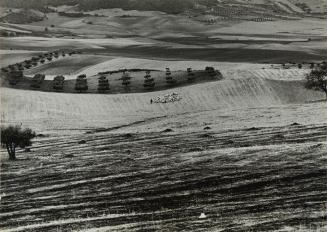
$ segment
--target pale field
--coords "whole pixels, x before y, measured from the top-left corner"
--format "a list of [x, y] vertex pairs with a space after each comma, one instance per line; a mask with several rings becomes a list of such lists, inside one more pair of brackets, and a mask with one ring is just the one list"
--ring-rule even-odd
[[[35, 51], [36, 53], [48, 50], [62, 49], [66, 50], [73, 49], [78, 49], [86, 52], [87, 55], [100, 55], [109, 56], [108, 63], [99, 64], [98, 66], [88, 67], [87, 71], [93, 74], [102, 71], [106, 65], [113, 65], [113, 67], [124, 66], [124, 60], [119, 60], [121, 57], [127, 61], [133, 61], [132, 66], [141, 65], [145, 55], [147, 59], [142, 63], [151, 63], [162, 68], [161, 62], [171, 66], [177, 66], [169, 64], [175, 62], [160, 61], [155, 60], [177, 60], [178, 66], [182, 64], [181, 60], [194, 60], [184, 62], [194, 66], [194, 69], [207, 62], [213, 66], [216, 66], [212, 61], [240, 62], [241, 60], [245, 63], [267, 61], [276, 62], [279, 56], [289, 60], [299, 59], [302, 55], [304, 61], [315, 61], [326, 56], [323, 50], [327, 44], [325, 40], [305, 41], [307, 37], [304, 39], [263, 37], [251, 36], [238, 39], [234, 36], [227, 36], [226, 38], [222, 35], [208, 40], [198, 37], [186, 37], [192, 41], [184, 43], [181, 39], [168, 40], [159, 38], [155, 39], [135, 37], [131, 38], [112, 38], [92, 39], [78, 38], [74, 39], [64, 38], [29, 37], [3, 38], [0, 41], [4, 48], [13, 48], [11, 55], [9, 51], [5, 54], [1, 55], [1, 66], [3, 67], [12, 63], [21, 61], [27, 58], [23, 51]], [[242, 58], [238, 58], [236, 52], [239, 48], [242, 52]], [[170, 50], [180, 55], [178, 58], [170, 55]], [[89, 65], [85, 64], [84, 70], [88, 66], [94, 65], [97, 62], [91, 61]], [[141, 59], [128, 60], [130, 55]], [[114, 60], [110, 61], [113, 56], [118, 57]], [[151, 62], [146, 61], [152, 59], [156, 61]], [[253, 58], [248, 54], [254, 53]], [[203, 61], [203, 59], [207, 60], [211, 60], [211, 62]], [[205, 51], [209, 52], [206, 58]], [[100, 70], [94, 72], [93, 68]], [[262, 56], [265, 52], [268, 56]], [[185, 52], [185, 57], [181, 56]], [[137, 53], [133, 54], [134, 50]], [[225, 62], [222, 62], [223, 67]], [[44, 71], [44, 68], [39, 69]], [[289, 51], [291, 53], [285, 54]]]
[[[91, 37], [95, 35], [99, 38], [102, 36], [138, 36], [156, 38], [164, 37], [207, 36], [218, 36], [224, 34], [233, 35], [255, 35], [258, 37], [269, 35], [290, 36], [296, 39], [303, 38], [310, 36], [327, 36], [327, 27], [326, 20], [311, 18], [306, 18], [294, 20], [278, 20], [270, 22], [257, 22], [247, 21], [243, 22], [237, 21], [219, 21], [213, 25], [205, 24], [196, 20], [184, 16], [174, 15], [170, 15], [158, 12], [149, 12], [127, 11], [116, 9], [104, 10], [89, 12], [94, 15], [97, 12], [106, 17], [100, 17], [92, 16], [80, 18], [70, 18], [51, 13], [46, 16], [49, 18], [43, 21], [29, 24], [14, 25], [10, 24], [1, 24], [6, 27], [14, 26], [18, 30], [43, 32], [46, 26], [50, 32], [79, 35], [80, 36]], [[127, 15], [133, 16], [125, 18], [120, 16]], [[54, 25], [54, 27], [49, 26]]]
[[280, 7], [285, 11], [290, 13], [295, 12], [299, 13], [303, 13], [303, 10], [290, 2], [291, 1], [285, 0], [277, 0], [276, 2], [279, 6]]
[[[260, 54], [280, 52], [273, 57], [284, 57], [286, 52], [303, 52], [298, 54], [290, 55], [289, 61], [303, 55], [305, 60], [316, 60], [320, 57], [325, 57], [327, 23], [323, 20], [308, 18], [297, 20], [282, 20], [270, 22], [236, 22], [226, 21], [211, 25], [207, 25], [192, 19], [153, 12], [142, 13], [134, 12], [127, 12], [119, 10], [107, 11], [108, 17], [87, 17], [74, 19], [53, 14], [48, 14], [48, 20], [25, 25], [1, 24], [5, 27], [26, 31], [43, 32], [45, 27], [49, 27], [51, 37], [38, 37], [28, 36], [12, 38], [1, 38], [0, 42], [4, 48], [13, 48], [13, 50], [31, 50], [70, 49], [92, 50], [91, 54], [98, 53], [102, 55], [117, 56], [130, 56], [128, 48], [139, 49], [143, 54], [131, 54], [139, 58], [144, 58], [143, 52], [150, 59], [159, 59], [161, 55], [165, 55], [167, 59], [173, 59], [166, 54], [173, 50], [180, 50], [180, 54], [190, 51], [190, 55], [185, 55], [184, 59], [203, 60], [210, 60], [217, 59], [222, 62], [226, 56], [226, 61], [239, 62], [233, 51], [239, 49], [245, 52], [254, 52], [259, 55], [255, 62], [259, 62], [264, 59]], [[198, 53], [203, 50], [215, 49], [207, 58], [203, 55], [197, 59]], [[222, 58], [216, 58], [214, 51], [225, 54]], [[132, 13], [135, 17], [125, 18], [119, 16]], [[253, 62], [250, 57], [244, 57], [244, 62]], [[6, 57], [1, 57], [5, 65]], [[182, 60], [182, 56], [175, 59]], [[56, 27], [50, 27], [53, 23]], [[15, 61], [20, 59], [9, 59]], [[271, 62], [276, 62], [276, 58]], [[308, 41], [309, 37], [313, 40]], [[101, 64], [98, 68], [102, 69]], [[91, 21], [92, 25], [87, 23]]]
[[313, 17], [312, 19], [306, 18], [307, 19], [293, 20], [283, 20], [277, 21], [256, 23], [250, 22], [242, 22], [237, 24], [230, 27], [229, 26], [210, 31], [210, 33], [222, 33], [233, 34], [236, 30], [240, 34], [244, 35], [249, 34], [256, 34], [261, 35], [268, 34], [297, 36], [300, 38], [311, 36], [327, 36], [327, 24], [326, 20], [314, 19]]
[[0, 29], [6, 30], [14, 32], [24, 33], [28, 34], [32, 33], [30, 31], [26, 31], [12, 28], [8, 27], [0, 26]]
[[270, 67], [269, 65], [248, 63], [243, 63], [221, 62], [213, 62], [197, 60], [186, 60], [182, 61], [178, 60], [166, 60], [144, 59], [136, 58], [120, 57], [116, 57], [106, 61], [98, 64], [88, 68], [82, 71], [81, 73], [84, 73], [88, 76], [94, 75], [100, 72], [110, 71], [128, 68], [129, 69], [149, 69], [160, 70], [164, 71], [166, 68], [170, 68], [173, 71], [185, 70], [190, 67], [194, 70], [204, 70], [206, 66], [211, 66], [219, 70], [229, 70], [236, 69], [241, 70], [250, 69], [248, 70], [255, 69], [266, 68]]
[[[37, 51], [29, 50], [7, 50], [3, 49], [1, 50], [0, 51], [0, 55], [14, 54], [29, 53], [34, 53]], [[47, 51], [42, 51], [45, 52]], [[41, 50], [40, 52], [42, 52]]]
[[[2, 121], [6, 123], [21, 124], [32, 127], [42, 132], [61, 130], [84, 130], [101, 127], [108, 128], [131, 124], [149, 120], [154, 120], [159, 117], [167, 117], [173, 120], [174, 116], [188, 114], [196, 120], [198, 113], [202, 111], [207, 112], [209, 119], [211, 114], [239, 115], [241, 117], [235, 125], [237, 128], [247, 118], [254, 119], [249, 124], [262, 120], [263, 126], [265, 122], [273, 123], [287, 121], [287, 122], [300, 120], [306, 123], [317, 119], [320, 123], [325, 117], [325, 103], [303, 104], [310, 101], [321, 100], [325, 96], [321, 92], [304, 89], [303, 80], [306, 71], [290, 70], [261, 70], [222, 70], [224, 80], [161, 91], [142, 93], [105, 95], [97, 94], [76, 94], [50, 93], [6, 88], [2, 88]], [[163, 104], [150, 104], [150, 99], [172, 93], [178, 93], [183, 99], [178, 102]], [[236, 118], [226, 116], [225, 126], [231, 126]], [[308, 117], [295, 117], [302, 109]], [[175, 117], [181, 120], [181, 125], [185, 124], [185, 129], [189, 126], [182, 117]], [[197, 125], [209, 123], [205, 119]], [[161, 127], [149, 127], [151, 131]], [[283, 104], [301, 104], [295, 106]], [[309, 114], [310, 110], [317, 114]]]
[[[61, 55], [58, 59], [54, 59], [51, 61], [47, 61], [43, 64], [39, 64], [39, 65], [28, 70], [24, 71], [24, 75], [28, 76], [32, 76], [38, 73], [46, 74], [46, 80], [53, 80], [54, 77], [58, 75], [65, 75], [65, 80], [71, 79], [75, 79], [78, 74], [84, 73], [84, 70], [86, 70], [93, 66], [108, 60], [113, 59], [108, 56], [81, 54], [83, 55], [75, 54], [71, 56], [62, 57]], [[90, 73], [85, 73], [88, 75]]]
[[314, 5], [313, 3], [312, 5], [313, 1], [311, 0], [300, 0], [302, 1], [296, 0], [291, 0], [289, 1], [293, 3], [293, 4], [301, 2], [303, 2], [310, 6], [310, 8], [312, 11], [313, 12], [321, 13], [326, 11], [327, 7], [327, 1], [325, 0], [318, 0], [314, 1]]
[[24, 37], [2, 38], [3, 43], [8, 43], [14, 45], [19, 44], [23, 47], [32, 47], [45, 48], [50, 49], [54, 47], [87, 48], [96, 48], [100, 49], [105, 47], [102, 46], [120, 46], [125, 47], [123, 46], [140, 45], [151, 45], [151, 43], [143, 42], [136, 39], [127, 38], [107, 39], [74, 39], [74, 40], [66, 38], [58, 38], [36, 37], [32, 37], [26, 36]]

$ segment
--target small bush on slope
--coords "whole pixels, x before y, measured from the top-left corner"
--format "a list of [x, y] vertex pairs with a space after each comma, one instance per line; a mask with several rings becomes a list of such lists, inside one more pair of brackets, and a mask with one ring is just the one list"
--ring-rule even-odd
[[18, 126], [8, 126], [10, 127], [1, 128], [1, 145], [6, 148], [9, 155], [9, 159], [12, 160], [16, 160], [16, 159], [15, 151], [16, 147], [26, 148], [24, 147], [29, 146], [32, 144], [31, 139], [35, 137], [36, 136], [35, 132], [34, 132], [30, 129], [29, 128], [22, 130], [22, 128]]
[[306, 88], [311, 89], [324, 91], [326, 95], [326, 99], [327, 97], [327, 63], [324, 62], [320, 67], [311, 71], [306, 77], [306, 85], [305, 83]]

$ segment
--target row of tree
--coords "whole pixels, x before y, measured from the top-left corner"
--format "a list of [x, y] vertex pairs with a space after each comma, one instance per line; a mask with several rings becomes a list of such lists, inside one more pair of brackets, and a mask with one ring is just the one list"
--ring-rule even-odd
[[[77, 77], [75, 85], [75, 90], [81, 93], [87, 91], [88, 87], [86, 76], [87, 75], [83, 74]], [[98, 91], [101, 92], [105, 92], [109, 90], [110, 90], [110, 86], [109, 81], [105, 75], [101, 75], [98, 79]], [[152, 79], [151, 72], [152, 71], [147, 70], [145, 75], [144, 78], [144, 85], [143, 83], [144, 88], [148, 90], [152, 90], [155, 86], [155, 81], [153, 77]], [[124, 70], [121, 78], [122, 82], [122, 84], [125, 88], [127, 91], [130, 87], [131, 81], [131, 77], [130, 73], [126, 70]], [[166, 68], [166, 80], [167, 84], [172, 85], [176, 84], [177, 82], [172, 76], [169, 68]], [[191, 68], [188, 68], [187, 71], [188, 75], [188, 79], [189, 81], [193, 81], [195, 77], [193, 72]], [[212, 70], [208, 72], [212, 72]]]
[[[146, 74], [144, 77], [144, 83], [143, 85], [146, 89], [150, 90], [154, 88], [155, 87], [155, 83], [154, 78], [152, 78], [149, 69], [147, 72], [146, 70]], [[166, 68], [166, 83], [169, 85], [175, 85], [177, 82], [177, 80], [173, 78], [172, 74], [169, 68]], [[127, 89], [130, 84], [131, 83], [130, 81], [131, 77], [129, 73], [130, 72], [124, 71], [121, 79], [122, 79], [123, 82], [122, 83]], [[195, 79], [195, 75], [191, 68], [187, 68], [187, 77], [188, 81], [194, 81]], [[210, 76], [214, 76], [217, 75], [217, 71], [212, 67], [206, 67], [206, 71], [208, 72]]]
[[80, 52], [73, 50], [75, 51], [57, 51], [41, 54], [37, 56], [33, 56], [31, 59], [27, 59], [21, 62], [16, 63], [8, 66], [1, 69], [4, 72], [9, 72], [17, 70], [23, 71], [25, 69], [29, 69], [33, 66], [37, 66], [40, 62], [42, 64], [46, 62], [46, 60], [51, 61], [55, 58], [57, 59], [61, 56], [64, 57], [67, 55], [71, 56], [71, 55], [79, 53]]
[[285, 69], [288, 69], [292, 67], [299, 67], [297, 68], [302, 69], [305, 65], [311, 69], [319, 68], [318, 69], [322, 66], [323, 66], [323, 62], [321, 63], [309, 62], [311, 63], [306, 62], [298, 63], [293, 62], [289, 62], [287, 63], [282, 63], [282, 67]]
[[[37, 56], [33, 56], [31, 59], [27, 59], [21, 62], [16, 63], [0, 69], [4, 73], [5, 73], [8, 78], [11, 85], [15, 85], [22, 79], [24, 75], [23, 74], [24, 69], [29, 69], [34, 66], [36, 66], [39, 64], [44, 64], [46, 60], [51, 61], [55, 58], [57, 59], [61, 56], [64, 57], [67, 55], [71, 56], [72, 55], [78, 53], [77, 51], [67, 51], [69, 52], [61, 51], [55, 51], [47, 53], [41, 54]], [[37, 74], [33, 77], [31, 87], [38, 88], [39, 88], [43, 81], [45, 76], [41, 74]]]
[[[81, 93], [88, 90], [88, 85], [86, 75], [82, 74], [76, 78], [75, 86], [75, 90]], [[12, 85], [16, 85], [23, 77], [23, 72], [20, 70], [11, 70], [9, 77], [9, 83]], [[98, 80], [98, 92], [107, 92], [110, 88], [109, 81], [105, 75], [101, 75]], [[65, 76], [56, 76], [53, 80], [52, 84], [54, 91], [62, 91], [64, 87]], [[144, 83], [143, 85], [145, 89], [150, 90], [155, 87], [155, 80], [151, 77], [151, 73], [148, 69], [144, 78]], [[32, 79], [30, 87], [35, 88], [40, 88], [42, 84], [45, 79], [45, 74], [36, 74]], [[122, 84], [128, 90], [131, 83], [131, 74], [126, 70], [124, 70], [121, 78]], [[173, 78], [172, 74], [169, 68], [166, 68], [166, 83], [171, 86], [176, 84], [177, 80]], [[187, 68], [187, 77], [188, 81], [192, 81], [195, 79], [195, 75], [191, 68]], [[212, 67], [206, 67], [206, 71], [208, 72], [211, 77], [217, 75], [217, 71]], [[39, 58], [32, 57], [31, 61], [35, 60]], [[54, 56], [58, 55], [54, 52]]]

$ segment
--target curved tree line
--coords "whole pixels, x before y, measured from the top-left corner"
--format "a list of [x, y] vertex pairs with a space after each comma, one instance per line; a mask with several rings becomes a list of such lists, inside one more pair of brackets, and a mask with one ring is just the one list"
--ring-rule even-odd
[[[86, 74], [82, 74], [78, 75], [75, 81], [75, 91], [79, 93], [85, 93], [89, 88]], [[110, 84], [108, 79], [105, 73], [99, 73], [98, 83], [97, 90], [100, 93], [107, 93], [110, 89]], [[156, 84], [155, 79], [151, 75], [151, 70], [146, 70], [144, 78], [143, 85], [144, 90], [148, 90], [150, 91], [154, 89]], [[122, 74], [120, 79], [122, 85], [126, 91], [130, 91], [130, 86], [132, 82], [132, 75], [126, 68], [125, 70], [121, 70]], [[65, 77], [63, 76], [56, 76], [53, 80], [53, 89], [57, 91], [63, 91], [64, 87], [64, 83]], [[169, 68], [166, 68], [166, 84], [172, 87], [177, 84], [177, 80], [173, 77], [171, 72]], [[212, 67], [206, 67], [205, 70], [212, 78], [216, 76], [220, 78], [223, 76], [218, 70], [216, 70]], [[191, 68], [187, 68], [187, 79], [190, 83], [195, 80], [195, 75]], [[109, 72], [110, 75], [118, 72]]]
[[[67, 55], [71, 56], [72, 55], [81, 52], [73, 51], [54, 51], [34, 56], [30, 59], [2, 68], [2, 73], [5, 73], [8, 81], [10, 85], [16, 85], [25, 78], [23, 73], [24, 69], [29, 69], [33, 66], [37, 66], [39, 64], [44, 64], [47, 59], [50, 63], [53, 59], [57, 59], [61, 56], [64, 57]], [[99, 73], [98, 84], [97, 89], [99, 93], [107, 93], [110, 89], [109, 80], [105, 74], [122, 73], [121, 80], [125, 90], [130, 91], [131, 80], [132, 78], [130, 71], [142, 71], [142, 69], [131, 69], [129, 70], [125, 69], [121, 70]], [[81, 93], [85, 93], [89, 88], [87, 78], [85, 74], [81, 74], [76, 77], [75, 84], [74, 88], [76, 92]], [[150, 91], [154, 89], [156, 84], [155, 79], [151, 75], [151, 71], [157, 71], [155, 70], [144, 70], [145, 74], [143, 84], [143, 88]], [[65, 78], [63, 75], [55, 76], [52, 82], [52, 90], [58, 92], [64, 91], [65, 82]], [[45, 74], [35, 74], [30, 81], [30, 87], [34, 89], [40, 89], [45, 79]], [[172, 74], [170, 68], [166, 68], [165, 79], [167, 85], [171, 87], [175, 86], [178, 82], [176, 78]], [[212, 67], [206, 67], [205, 70], [211, 77], [216, 76], [214, 75], [222, 76], [220, 72]], [[195, 74], [191, 68], [187, 68], [187, 80], [192, 83], [195, 79]]]
[[[31, 69], [32, 67], [36, 67], [43, 64], [47, 61], [50, 62], [61, 57], [65, 57], [66, 55], [71, 56], [74, 54], [81, 53], [79, 52], [74, 50], [70, 51], [64, 51], [56, 50], [58, 51], [49, 52], [41, 54], [37, 56], [33, 56], [31, 59], [27, 59], [21, 62], [15, 63], [2, 68], [1, 69], [2, 74], [9, 80], [9, 84], [12, 85], [17, 85], [23, 78], [24, 77], [23, 72], [25, 70]], [[46, 77], [42, 74], [36, 74], [32, 79], [31, 87], [36, 88], [40, 88], [40, 86], [45, 78]]]

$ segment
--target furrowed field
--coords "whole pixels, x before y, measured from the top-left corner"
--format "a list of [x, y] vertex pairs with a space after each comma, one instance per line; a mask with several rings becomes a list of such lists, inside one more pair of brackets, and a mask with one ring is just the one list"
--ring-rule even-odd
[[[283, 231], [297, 231], [302, 227], [304, 232], [311, 228], [324, 230], [326, 213], [326, 137], [327, 127], [325, 123], [314, 125], [295, 125], [214, 132], [168, 133], [158, 132], [136, 133], [114, 133], [106, 132], [84, 135], [41, 139], [35, 142], [32, 153], [24, 154], [20, 153], [21, 159], [14, 163], [3, 162], [2, 167], [2, 188], [1, 227], [8, 231], [189, 231], [233, 231], [269, 231], [274, 228]], [[207, 215], [207, 219], [197, 219], [202, 212]], [[78, 144], [82, 138], [87, 144]]]
[[[17, 148], [17, 161], [9, 161], [6, 149], [1, 147], [0, 192], [0, 231], [48, 232], [165, 231], [237, 232], [242, 231], [318, 232], [327, 231], [327, 103], [324, 92], [306, 88], [306, 76], [314, 69], [320, 68], [326, 58], [327, 24], [322, 13], [327, 6], [306, 8], [294, 0], [263, 1], [259, 0], [239, 1], [218, 1], [212, 9], [199, 7], [182, 13], [170, 14], [166, 12], [113, 9], [96, 9], [84, 12], [79, 6], [54, 6], [47, 9], [47, 14], [37, 10], [0, 8], [1, 126], [16, 125], [36, 131], [32, 146], [23, 149]], [[39, 18], [34, 22], [27, 22], [21, 14]], [[54, 80], [59, 74], [62, 86], [57, 90]], [[19, 81], [13, 83], [14, 74], [19, 74]], [[78, 79], [86, 85], [79, 89]], [[13, 4], [20, 1], [6, 1]]]
[[[8, 231], [206, 231], [240, 231], [294, 231], [303, 230], [324, 231], [326, 212], [326, 136], [327, 130], [325, 110], [327, 103], [316, 101], [324, 97], [323, 93], [304, 89], [302, 79], [307, 71], [254, 69], [250, 71], [232, 70], [222, 71], [224, 80], [153, 92], [117, 94], [112, 95], [51, 93], [7, 88], [3, 88], [2, 106], [6, 109], [1, 117], [6, 123], [20, 122], [42, 134], [35, 141], [31, 152], [27, 153], [22, 151], [18, 153], [19, 160], [13, 163], [6, 161], [2, 152], [1, 185], [1, 227]], [[181, 101], [163, 104], [150, 104], [149, 99], [164, 95], [175, 91], [182, 97]], [[206, 219], [199, 219], [200, 213], [205, 213]]]

